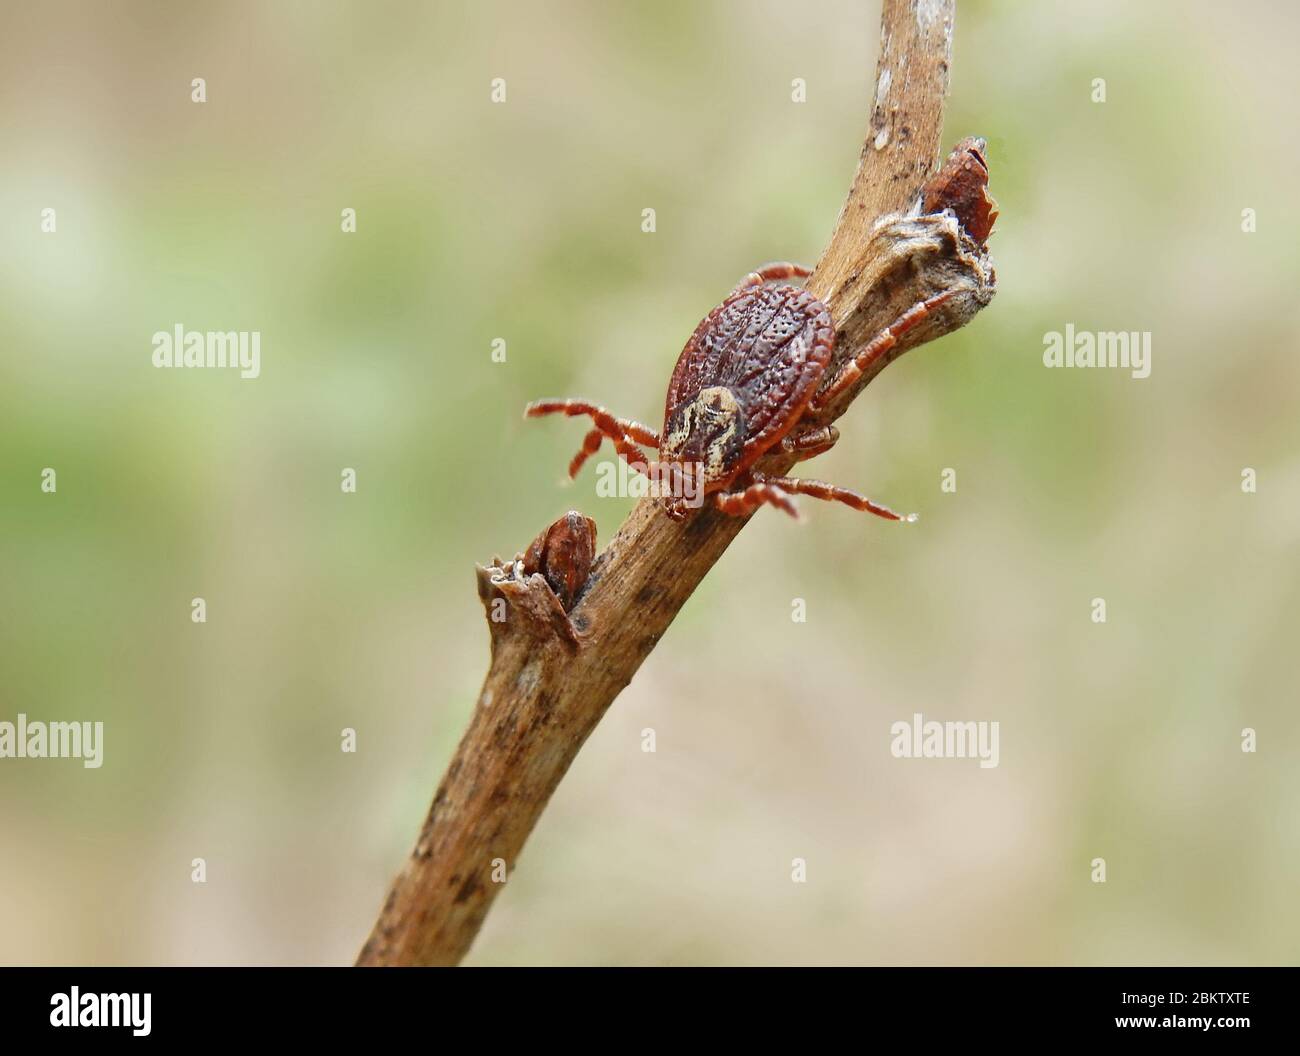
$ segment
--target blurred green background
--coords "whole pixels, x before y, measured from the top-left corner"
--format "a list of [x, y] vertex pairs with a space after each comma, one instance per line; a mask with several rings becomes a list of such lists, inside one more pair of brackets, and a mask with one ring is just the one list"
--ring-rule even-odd
[[[866, 125], [879, 37], [879, 5], [861, 2], [592, 3], [5, 4], [0, 49], [0, 718], [103, 720], [103, 769], [68, 761], [0, 760], [0, 960], [9, 963], [341, 963], [359, 950], [471, 710], [488, 656], [472, 564], [516, 549], [572, 505], [594, 517], [607, 541], [632, 503], [595, 496], [595, 473], [560, 484], [583, 427], [519, 419], [527, 399], [580, 394], [657, 425], [670, 366], [697, 320], [758, 262], [816, 259], [848, 188]], [[922, 515], [909, 529], [804, 500], [805, 524], [763, 512], [717, 566], [578, 757], [490, 916], [469, 963], [1294, 963], [1300, 839], [1295, 641], [1300, 618], [1296, 211], [1298, 10], [1286, 3], [961, 3], [945, 142], [985, 134], [1002, 217], [991, 245], [1001, 293], [969, 327], [892, 365], [843, 419], [841, 444], [804, 470]], [[891, 758], [889, 725], [913, 715], [1001, 722], [1001, 765]], [[262, 375], [152, 369], [150, 337], [173, 327], [262, 331]], [[1044, 331], [1151, 330], [1152, 377], [1042, 367]], [[191, 858], [207, 858], [208, 883], [190, 883]], [[507, 103], [489, 102], [491, 78], [507, 79]], [[358, 470], [357, 494], [340, 492], [342, 467]], [[358, 753], [340, 752], [341, 728], [357, 729]], [[190, 622], [193, 596], [207, 599], [208, 623]], [[793, 857], [808, 860], [808, 883], [790, 882]], [[1242, 467], [1258, 471], [1258, 494], [1241, 492]], [[1090, 882], [1092, 858], [1107, 859], [1108, 883]], [[1240, 751], [1245, 726], [1258, 729], [1259, 752]], [[58, 470], [56, 495], [39, 490], [45, 466]], [[808, 80], [807, 103], [791, 103], [792, 78]], [[1257, 209], [1258, 232], [1241, 232], [1241, 209]], [[944, 467], [957, 469], [957, 493], [939, 491]], [[340, 232], [341, 209], [356, 209], [357, 233]], [[57, 233], [40, 232], [43, 208], [57, 209]]]

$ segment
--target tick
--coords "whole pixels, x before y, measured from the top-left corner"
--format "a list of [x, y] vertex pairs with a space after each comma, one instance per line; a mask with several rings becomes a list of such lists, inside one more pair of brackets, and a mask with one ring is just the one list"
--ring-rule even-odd
[[[820, 481], [769, 474], [755, 467], [764, 456], [779, 454], [801, 461], [830, 450], [840, 436], [834, 426], [820, 424], [817, 416], [955, 291], [946, 290], [914, 305], [834, 372], [827, 374], [835, 349], [835, 331], [828, 308], [809, 291], [787, 281], [811, 274], [807, 267], [773, 262], [750, 274], [699, 324], [682, 351], [669, 382], [661, 431], [614, 415], [601, 406], [583, 399], [544, 399], [527, 405], [526, 418], [552, 414], [591, 418], [594, 425], [568, 468], [572, 478], [607, 439], [621, 458], [656, 485], [655, 493], [669, 517], [684, 521], [691, 509], [709, 503], [727, 515], [747, 516], [766, 503], [798, 517], [793, 495], [836, 501], [893, 521], [915, 520], [915, 515], [902, 516], [858, 493]], [[988, 173], [981, 139], [964, 140], [938, 174], [922, 189], [917, 208], [927, 213], [951, 210], [982, 249], [997, 214], [985, 191]], [[648, 460], [641, 446], [658, 450], [658, 460]]]
[[[855, 382], [870, 364], [949, 296], [945, 292], [913, 307], [822, 385], [834, 351], [835, 333], [828, 308], [810, 292], [783, 281], [811, 274], [805, 267], [774, 262], [750, 274], [699, 324], [679, 357], [669, 384], [662, 431], [613, 415], [603, 407], [582, 399], [545, 399], [527, 405], [526, 417], [554, 414], [591, 417], [594, 425], [568, 469], [573, 478], [607, 438], [628, 464], [659, 485], [660, 500], [668, 516], [683, 521], [691, 508], [709, 502], [724, 513], [745, 517], [766, 503], [797, 517], [794, 494], [836, 501], [890, 520], [910, 520], [860, 494], [821, 481], [765, 474], [753, 467], [765, 454], [783, 453], [802, 461], [829, 450], [838, 441], [838, 429], [804, 422]], [[659, 450], [659, 460], [649, 460], [639, 445]]]

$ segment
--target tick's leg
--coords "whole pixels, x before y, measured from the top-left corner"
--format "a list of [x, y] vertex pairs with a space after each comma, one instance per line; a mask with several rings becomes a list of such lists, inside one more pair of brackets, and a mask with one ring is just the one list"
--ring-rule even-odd
[[[648, 461], [639, 449], [616, 445], [619, 455], [634, 470], [649, 479], [652, 485], [651, 496], [669, 500], [666, 511], [673, 520], [684, 520], [688, 511], [704, 504], [700, 486], [695, 482], [694, 475], [685, 474], [682, 467], [672, 462]], [[638, 456], [634, 461], [632, 455]]]
[[[575, 479], [587, 459], [597, 452], [606, 436], [598, 427], [590, 431], [584, 439], [582, 447], [569, 464], [569, 477]], [[618, 438], [609, 437], [619, 454], [631, 465], [646, 464], [648, 461], [645, 455], [629, 436], [625, 435]]]
[[773, 262], [762, 267], [746, 276], [736, 287], [733, 293], [756, 285], [760, 285], [766, 282], [797, 277], [805, 278], [811, 274], [811, 268], [786, 262]]
[[568, 473], [571, 479], [576, 478], [582, 466], [587, 459], [598, 452], [605, 435], [598, 429], [593, 429], [586, 434], [581, 448], [571, 461], [569, 466]]
[[780, 486], [768, 481], [759, 481], [751, 484], [742, 491], [730, 493], [714, 493], [713, 498], [714, 505], [723, 513], [736, 516], [747, 516], [764, 504], [770, 504], [782, 510], [795, 519], [799, 518], [798, 510], [791, 498]]
[[812, 428], [805, 431], [788, 434], [779, 445], [779, 451], [784, 454], [794, 454], [798, 461], [807, 460], [830, 449], [839, 440], [839, 433], [834, 425]]
[[889, 520], [911, 522], [917, 519], [915, 514], [901, 515], [883, 506], [877, 504], [861, 494], [819, 481], [786, 477], [767, 477], [754, 473], [755, 478], [760, 482], [773, 486], [791, 494], [801, 494], [823, 500], [841, 502], [857, 510], [872, 513]]
[[[682, 468], [675, 464], [648, 459], [645, 453], [625, 436], [618, 439], [610, 438], [619, 456], [635, 471], [649, 479], [666, 493], [670, 492], [680, 496], [685, 496], [695, 489], [688, 486], [694, 483], [683, 475]], [[598, 428], [588, 432], [582, 449], [570, 464], [570, 476], [575, 477], [585, 460], [599, 448], [601, 443], [606, 437]]]
[[826, 407], [848, 388], [858, 381], [874, 361], [894, 347], [900, 338], [922, 321], [936, 308], [954, 296], [955, 291], [949, 290], [914, 305], [878, 335], [852, 360], [843, 365], [830, 383], [815, 396], [809, 409], [815, 411]]
[[531, 403], [525, 408], [525, 417], [536, 417], [548, 414], [562, 414], [573, 417], [587, 416], [592, 418], [596, 428], [588, 433], [579, 452], [570, 463], [569, 472], [571, 477], [575, 476], [587, 459], [598, 450], [601, 437], [608, 437], [617, 447], [621, 444], [628, 446], [640, 457], [641, 452], [634, 447], [634, 443], [643, 443], [658, 448], [659, 438], [655, 431], [635, 421], [617, 418], [601, 406], [583, 400], [563, 399], [559, 400], [542, 400]]
[[659, 445], [658, 433], [649, 427], [630, 419], [617, 418], [602, 406], [581, 399], [546, 399], [532, 402], [525, 407], [525, 417], [537, 417], [549, 414], [562, 414], [572, 417], [588, 416], [592, 418], [598, 430], [612, 439], [626, 437], [636, 443], [648, 445], [657, 449]]

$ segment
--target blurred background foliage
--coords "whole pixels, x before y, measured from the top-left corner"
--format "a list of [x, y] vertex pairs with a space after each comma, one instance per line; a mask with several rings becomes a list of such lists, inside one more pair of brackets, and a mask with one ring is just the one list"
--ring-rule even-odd
[[[695, 322], [758, 262], [816, 259], [848, 187], [865, 129], [879, 33], [875, 3], [736, 0], [596, 3], [6, 4], [0, 51], [0, 718], [104, 720], [106, 765], [0, 760], [0, 961], [24, 963], [306, 963], [350, 961], [363, 940], [471, 709], [488, 656], [472, 563], [515, 551], [571, 505], [593, 516], [607, 541], [632, 502], [595, 497], [595, 474], [560, 485], [581, 426], [519, 419], [528, 398], [582, 394], [656, 424], [670, 367]], [[969, 327], [892, 365], [841, 423], [845, 439], [807, 471], [923, 516], [907, 530], [806, 501], [806, 524], [762, 513], [720, 563], [579, 756], [486, 924], [470, 963], [964, 963], [1295, 962], [1300, 926], [1292, 909], [1300, 857], [1295, 641], [1300, 615], [1296, 321], [1297, 9], [1287, 4], [960, 2], [946, 143], [985, 134], [1002, 218], [992, 244], [1002, 292]], [[152, 369], [150, 337], [173, 326], [262, 331], [262, 377]], [[892, 759], [888, 725], [913, 714], [1001, 722], [1001, 765]], [[1065, 326], [1153, 332], [1153, 375], [1043, 369], [1042, 337]], [[489, 103], [490, 78], [507, 79], [507, 104]], [[1259, 730], [1259, 753], [1241, 753], [1242, 727]], [[207, 599], [208, 624], [190, 622], [191, 597]], [[207, 858], [208, 883], [190, 883], [191, 858]], [[358, 493], [340, 493], [342, 467], [357, 468]], [[341, 728], [358, 730], [358, 754], [340, 752]], [[1091, 858], [1107, 859], [1108, 883], [1089, 882]], [[39, 491], [44, 466], [58, 469], [57, 495]], [[808, 883], [790, 883], [793, 857], [808, 860]], [[44, 207], [57, 208], [57, 234], [39, 232]], [[1239, 489], [1244, 466], [1258, 470], [1258, 494]], [[958, 492], [940, 493], [942, 468], [957, 469]], [[191, 78], [206, 78], [207, 103], [190, 102]], [[807, 79], [807, 103], [791, 103], [792, 78]], [[507, 339], [507, 363], [491, 362], [492, 338]]]

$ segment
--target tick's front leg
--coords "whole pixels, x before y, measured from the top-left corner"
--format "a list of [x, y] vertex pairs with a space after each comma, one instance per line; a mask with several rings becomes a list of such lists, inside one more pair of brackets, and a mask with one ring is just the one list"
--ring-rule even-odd
[[583, 399], [545, 399], [535, 401], [527, 405], [524, 413], [525, 417], [538, 417], [551, 414], [560, 414], [571, 417], [590, 417], [599, 431], [612, 439], [630, 438], [635, 443], [648, 445], [655, 448], [659, 447], [659, 437], [656, 431], [634, 420], [616, 417], [604, 407]]
[[590, 417], [596, 427], [587, 434], [579, 451], [570, 462], [569, 477], [576, 477], [584, 462], [599, 449], [602, 438], [608, 438], [624, 457], [639, 456], [639, 460], [644, 461], [644, 457], [635, 444], [644, 444], [657, 448], [660, 440], [656, 431], [636, 421], [616, 417], [604, 408], [589, 401], [577, 399], [551, 399], [535, 401], [525, 408], [525, 417], [537, 417], [550, 414], [561, 414], [571, 417]]
[[648, 461], [644, 453], [626, 436], [619, 438], [609, 437], [598, 428], [590, 430], [584, 439], [583, 445], [570, 462], [568, 473], [571, 479], [576, 479], [582, 467], [589, 458], [598, 452], [604, 439], [610, 439], [619, 455], [631, 464], [644, 463]]

